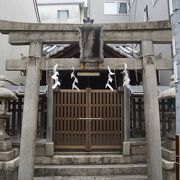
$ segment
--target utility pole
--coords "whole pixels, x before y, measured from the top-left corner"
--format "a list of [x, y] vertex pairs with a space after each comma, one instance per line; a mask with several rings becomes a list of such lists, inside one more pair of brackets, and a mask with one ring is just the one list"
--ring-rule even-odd
[[176, 82], [176, 179], [179, 180], [180, 180], [180, 157], [179, 159], [180, 153], [180, 0], [170, 0], [170, 6], [172, 9], [170, 7], [171, 18], [172, 29], [173, 37], [173, 53], [175, 66]]

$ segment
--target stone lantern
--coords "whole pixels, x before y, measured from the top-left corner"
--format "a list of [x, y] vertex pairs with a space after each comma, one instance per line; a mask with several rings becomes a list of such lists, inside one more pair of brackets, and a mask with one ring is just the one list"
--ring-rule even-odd
[[8, 111], [8, 101], [11, 100], [16, 100], [17, 98], [15, 94], [10, 90], [5, 87], [5, 83], [6, 79], [5, 77], [1, 75], [0, 78], [0, 141], [3, 141], [8, 139], [9, 137], [5, 131], [4, 127], [6, 120], [8, 120], [10, 117], [11, 113], [9, 112]]
[[13, 148], [12, 143], [9, 139], [9, 137], [5, 131], [4, 125], [5, 127], [5, 122], [10, 119], [11, 114], [12, 113], [8, 112], [8, 101], [11, 100], [16, 100], [17, 98], [14, 93], [5, 87], [5, 81], [7, 81], [5, 77], [1, 75], [0, 78], [0, 179], [11, 179], [16, 180], [17, 178], [18, 159], [17, 157], [19, 154], [19, 149], [15, 148]]

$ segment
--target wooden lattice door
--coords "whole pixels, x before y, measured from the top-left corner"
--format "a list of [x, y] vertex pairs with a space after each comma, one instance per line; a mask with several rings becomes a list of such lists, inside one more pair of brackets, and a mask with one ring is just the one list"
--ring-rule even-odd
[[54, 135], [55, 149], [82, 150], [90, 151], [93, 150], [113, 150], [122, 148], [123, 136], [123, 93], [121, 92], [105, 90], [93, 90], [88, 88], [79, 92], [74, 90], [63, 90], [54, 93]]

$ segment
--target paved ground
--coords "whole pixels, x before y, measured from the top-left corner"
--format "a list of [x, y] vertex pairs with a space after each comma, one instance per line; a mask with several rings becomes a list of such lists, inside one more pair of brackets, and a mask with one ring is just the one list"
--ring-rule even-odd
[[84, 176], [80, 176], [66, 177], [61, 177], [57, 176], [59, 177], [42, 177], [34, 178], [34, 180], [147, 180], [147, 177], [145, 176], [105, 176], [97, 177], [93, 176], [93, 177]]

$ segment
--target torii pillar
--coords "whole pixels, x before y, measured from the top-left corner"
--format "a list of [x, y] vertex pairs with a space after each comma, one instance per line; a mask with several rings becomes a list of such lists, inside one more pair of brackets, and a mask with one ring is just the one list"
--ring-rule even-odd
[[35, 146], [37, 130], [38, 105], [39, 96], [40, 76], [41, 55], [42, 53], [42, 43], [37, 41], [35, 41], [30, 43], [29, 58], [27, 64], [27, 70], [26, 68], [27, 73], [26, 82], [25, 96], [24, 103], [23, 115], [22, 128], [21, 135], [20, 154], [19, 171], [18, 176], [18, 180], [33, 180], [34, 174], [34, 168], [35, 150]]
[[143, 77], [144, 99], [145, 121], [146, 138], [147, 154], [147, 161], [148, 180], [162, 180], [162, 161], [161, 144], [160, 125], [159, 108], [157, 90], [157, 82], [156, 71], [154, 53], [153, 46], [153, 42], [151, 41], [143, 41], [141, 44], [142, 51], [143, 57]]

